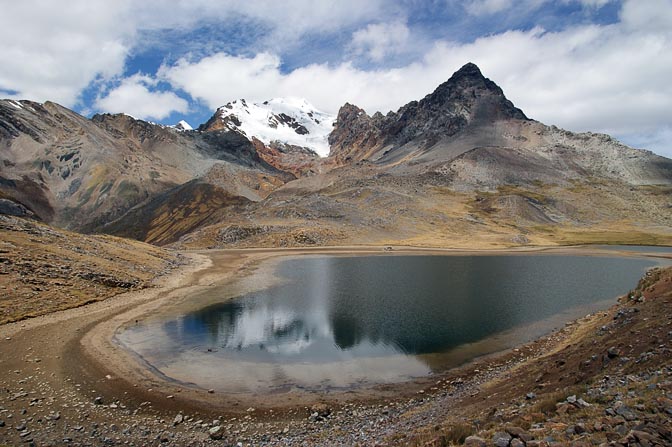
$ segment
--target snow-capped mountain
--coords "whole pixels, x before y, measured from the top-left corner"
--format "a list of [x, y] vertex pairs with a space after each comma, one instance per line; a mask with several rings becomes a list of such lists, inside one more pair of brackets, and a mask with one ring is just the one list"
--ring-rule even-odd
[[261, 103], [250, 103], [243, 99], [233, 101], [219, 108], [213, 117], [199, 129], [203, 131], [225, 129], [238, 132], [251, 140], [255, 138], [266, 144], [277, 142], [311, 149], [321, 156], [329, 156], [328, 136], [332, 129], [335, 116], [319, 111], [303, 98], [275, 98]]
[[186, 131], [193, 130], [193, 128], [189, 123], [184, 120], [180, 120], [174, 127], [175, 129], [181, 131]]

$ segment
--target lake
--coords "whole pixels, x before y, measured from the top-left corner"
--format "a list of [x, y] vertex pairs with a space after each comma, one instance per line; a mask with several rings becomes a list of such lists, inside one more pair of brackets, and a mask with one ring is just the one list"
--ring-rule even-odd
[[282, 259], [274, 269], [279, 281], [267, 288], [217, 303], [217, 296], [226, 296], [225, 286], [211, 288], [190, 298], [191, 309], [166, 315], [130, 326], [117, 334], [117, 342], [133, 351], [165, 377], [204, 388], [230, 392], [282, 392], [294, 389], [314, 391], [345, 390], [382, 383], [393, 383], [433, 374], [475, 358], [529, 341], [570, 320], [612, 305], [617, 297], [634, 288], [645, 270], [657, 262], [641, 258], [552, 255], [475, 255], [465, 256], [390, 255], [384, 256], [306, 256]]

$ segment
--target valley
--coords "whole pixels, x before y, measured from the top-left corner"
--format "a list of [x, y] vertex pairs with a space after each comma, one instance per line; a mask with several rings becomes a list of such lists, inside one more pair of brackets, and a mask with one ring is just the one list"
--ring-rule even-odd
[[[605, 134], [571, 132], [531, 119], [470, 62], [427, 95], [383, 116], [346, 103], [334, 117], [297, 98], [275, 98], [260, 103], [238, 99], [219, 107], [208, 121], [196, 128], [183, 121], [172, 127], [137, 119], [125, 114], [95, 114], [90, 119], [52, 102], [0, 99], [0, 445], [408, 445], [441, 446], [454, 444], [550, 446], [572, 444], [668, 445], [672, 440], [669, 416], [672, 406], [669, 304], [672, 297], [671, 254], [597, 245], [672, 246], [672, 160], [645, 150], [631, 148]], [[429, 368], [425, 373], [383, 383], [357, 376], [366, 386], [332, 390], [318, 377], [309, 377], [315, 389], [290, 383], [269, 392], [231, 392], [190, 380], [188, 369], [198, 365], [183, 360], [188, 372], [179, 380], [162, 370], [173, 356], [151, 361], [121, 343], [123, 331], [143, 324], [175, 307], [224, 303], [281, 283], [273, 268], [288, 259], [315, 260], [321, 256], [361, 258], [527, 256], [536, 268], [541, 257], [563, 256], [583, 262], [611, 258], [648, 263], [640, 281], [610, 294], [604, 306], [567, 317], [557, 310], [533, 337], [504, 344], [505, 332], [520, 329], [520, 321], [454, 347], [452, 364], [439, 351], [411, 352]], [[320, 330], [297, 321], [285, 328], [285, 309], [268, 319], [275, 332], [303, 333], [298, 349]], [[341, 290], [356, 280], [354, 273], [337, 285], [332, 268], [306, 279], [315, 290]], [[220, 323], [194, 328], [194, 333], [215, 341], [201, 356], [218, 350]], [[465, 291], [492, 276], [475, 267], [470, 275], [457, 275]], [[369, 268], [360, 267], [363, 294], [373, 291]], [[165, 342], [160, 335], [139, 332], [138, 343]], [[511, 261], [493, 269], [515, 277]], [[533, 290], [551, 297], [547, 280]], [[356, 328], [341, 339], [345, 354]], [[333, 324], [348, 333], [348, 319]], [[221, 321], [245, 314], [242, 310], [226, 314]], [[591, 276], [605, 275], [603, 262]], [[402, 266], [389, 282], [410, 270]], [[242, 370], [241, 377], [251, 380], [252, 370]], [[169, 328], [196, 320], [165, 323]], [[252, 337], [253, 325], [238, 338]]]

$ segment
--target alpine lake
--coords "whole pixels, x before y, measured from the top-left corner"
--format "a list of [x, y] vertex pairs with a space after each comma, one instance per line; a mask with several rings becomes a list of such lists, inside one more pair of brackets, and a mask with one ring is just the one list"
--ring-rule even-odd
[[[595, 256], [557, 254], [435, 255], [309, 255], [280, 258], [269, 264], [274, 280], [256, 290], [232, 297], [230, 285], [214, 285], [189, 296], [184, 305], [119, 329], [114, 340], [164, 378], [200, 388], [232, 393], [275, 393], [293, 390], [338, 392], [385, 383], [398, 383], [444, 371], [480, 356], [511, 348], [546, 334], [566, 322], [606, 308], [634, 287], [646, 270], [661, 263], [651, 258], [604, 254]], [[247, 279], [254, 283], [256, 272]]]

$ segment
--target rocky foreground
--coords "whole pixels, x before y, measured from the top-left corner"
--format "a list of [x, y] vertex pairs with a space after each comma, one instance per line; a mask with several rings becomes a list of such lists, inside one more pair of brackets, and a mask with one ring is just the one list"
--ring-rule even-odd
[[82, 317], [57, 320], [40, 326], [33, 320], [0, 326], [0, 445], [71, 445], [75, 446], [128, 445], [222, 446], [237, 445], [411, 445], [436, 446], [465, 444], [475, 446], [637, 445], [672, 445], [672, 268], [651, 271], [636, 288], [610, 310], [585, 317], [535, 342], [436, 376], [433, 382], [399, 391], [399, 397], [336, 404], [316, 403], [307, 407], [287, 406], [269, 410], [231, 407], [231, 411], [213, 410], [206, 406], [182, 405], [179, 397], [146, 390], [141, 393], [126, 392], [114, 385], [120, 379], [78, 362], [82, 359], [71, 355], [89, 326], [133, 302], [124, 304], [120, 297], [80, 308]]

